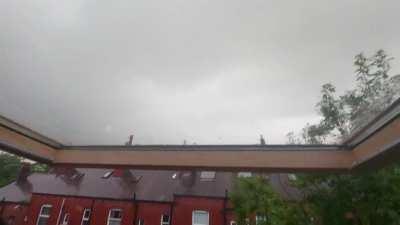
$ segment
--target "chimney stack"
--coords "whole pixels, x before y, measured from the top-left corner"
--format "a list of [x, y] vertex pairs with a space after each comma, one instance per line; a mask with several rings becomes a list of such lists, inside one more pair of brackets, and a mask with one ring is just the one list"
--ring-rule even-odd
[[260, 145], [265, 145], [266, 143], [264, 138], [263, 135], [260, 135]]
[[31, 165], [27, 163], [23, 163], [25, 164], [22, 164], [22, 166], [20, 170], [16, 181], [20, 184], [21, 183], [25, 183], [27, 181], [27, 177], [30, 175], [31, 171]]
[[133, 142], [133, 136], [135, 135], [130, 135], [129, 137], [129, 141], [124, 144], [127, 146], [131, 146]]

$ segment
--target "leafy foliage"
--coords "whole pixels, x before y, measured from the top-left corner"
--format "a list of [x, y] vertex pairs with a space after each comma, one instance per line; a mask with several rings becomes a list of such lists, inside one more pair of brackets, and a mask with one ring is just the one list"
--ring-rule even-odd
[[17, 177], [18, 172], [21, 165], [20, 159], [16, 156], [5, 153], [0, 153], [0, 187], [1, 187], [9, 183]]
[[[366, 225], [391, 225], [400, 224], [400, 165], [393, 165], [376, 171], [353, 174], [306, 174], [300, 175], [293, 185], [300, 189], [305, 196], [301, 201], [291, 202], [280, 200], [271, 190], [268, 184], [260, 180], [243, 181], [246, 185], [242, 184], [237, 187], [232, 195], [234, 200], [235, 211], [239, 218], [260, 211], [276, 218], [269, 224], [312, 224], [335, 225], [349, 224]], [[357, 84], [355, 88], [337, 97], [335, 86], [329, 83], [322, 86], [321, 99], [317, 105], [318, 110], [322, 117], [321, 121], [315, 124], [307, 124], [299, 136], [292, 132], [287, 135], [289, 143], [323, 144], [334, 141], [338, 142], [344, 139], [394, 102], [400, 95], [400, 75], [394, 76], [389, 76], [390, 62], [393, 58], [387, 55], [383, 50], [379, 50], [372, 57], [366, 57], [362, 53], [355, 56], [354, 62], [356, 79]]]
[[[1, 187], [8, 184], [17, 178], [18, 174], [19, 171], [22, 165], [23, 160], [20, 157], [6, 153], [2, 152], [0, 152], [0, 187]], [[39, 163], [35, 163], [31, 165], [31, 171], [34, 172], [43, 173], [48, 171], [49, 169], [48, 165]]]
[[318, 144], [342, 140], [349, 136], [352, 132], [358, 129], [381, 112], [400, 97], [400, 75], [390, 77], [388, 73], [390, 69], [390, 62], [393, 58], [388, 56], [383, 50], [379, 50], [372, 56], [367, 58], [362, 53], [355, 56], [354, 64], [356, 68], [356, 75], [357, 87], [340, 96], [336, 96], [336, 88], [330, 83], [322, 85], [321, 99], [317, 105], [318, 110], [322, 117], [322, 120], [316, 124], [306, 126], [301, 135], [304, 143], [314, 144]]
[[400, 220], [400, 169], [398, 165], [394, 165], [375, 172], [358, 174], [311, 175], [303, 175], [296, 185], [303, 190], [306, 195], [305, 200], [313, 213], [324, 225], [355, 224], [365, 224], [369, 225], [390, 224], [399, 224]]
[[236, 191], [231, 194], [230, 198], [233, 204], [241, 207], [235, 207], [235, 212], [238, 217], [238, 224], [246, 224], [246, 218], [249, 219], [251, 224], [254, 224], [254, 218], [248, 216], [252, 214], [257, 215], [268, 215], [268, 219], [264, 222], [267, 224], [275, 224], [271, 223], [282, 215], [283, 203], [270, 186], [265, 184], [262, 178], [256, 177], [250, 177], [248, 178], [239, 178], [235, 181], [234, 188]]

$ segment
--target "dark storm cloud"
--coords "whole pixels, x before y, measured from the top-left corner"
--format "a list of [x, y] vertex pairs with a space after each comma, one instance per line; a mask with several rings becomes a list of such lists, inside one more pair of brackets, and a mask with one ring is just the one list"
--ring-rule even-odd
[[400, 19], [398, 12], [400, 4], [395, 1], [180, 1], [75, 1], [55, 2], [47, 0], [33, 1], [17, 1], [5, 0], [0, 2], [0, 77], [0, 113], [29, 126], [49, 136], [68, 144], [119, 144], [124, 142], [130, 133], [134, 133], [136, 143], [146, 144], [194, 142], [201, 144], [212, 143], [255, 143], [260, 133], [265, 135], [269, 143], [284, 142], [286, 132], [300, 129], [306, 122], [315, 121], [318, 117], [314, 109], [322, 83], [333, 82], [341, 92], [353, 84], [352, 57], [361, 51], [371, 52], [382, 47], [394, 56], [400, 57], [400, 47], [398, 43], [400, 31], [395, 25]]

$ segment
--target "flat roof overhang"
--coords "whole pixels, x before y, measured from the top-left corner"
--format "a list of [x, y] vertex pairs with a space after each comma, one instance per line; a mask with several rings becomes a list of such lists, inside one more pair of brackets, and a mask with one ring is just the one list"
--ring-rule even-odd
[[349, 170], [376, 168], [400, 159], [400, 100], [397, 100], [394, 104], [340, 145], [144, 145], [122, 146], [66, 146], [4, 117], [0, 117], [0, 149], [41, 162], [57, 165], [80, 167], [126, 167], [160, 169], [201, 169], [243, 171], [274, 171], [278, 172], [301, 171], [351, 171]]

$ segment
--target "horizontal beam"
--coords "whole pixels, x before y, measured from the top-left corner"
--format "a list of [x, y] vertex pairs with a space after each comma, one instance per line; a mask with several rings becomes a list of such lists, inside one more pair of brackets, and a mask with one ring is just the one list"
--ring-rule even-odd
[[333, 150], [327, 150], [323, 147], [316, 147], [311, 151], [309, 146], [307, 150], [299, 150], [299, 146], [289, 147], [291, 146], [265, 146], [265, 150], [262, 146], [241, 146], [243, 147], [232, 146], [231, 150], [229, 146], [198, 146], [194, 147], [176, 146], [174, 151], [174, 146], [161, 146], [149, 148], [146, 146], [140, 146], [131, 148], [121, 147], [98, 147], [90, 149], [86, 148], [75, 148], [58, 151], [55, 159], [53, 163], [63, 165], [73, 165], [77, 167], [126, 167], [172, 169], [204, 169], [221, 170], [258, 171], [262, 170], [275, 171], [297, 171], [320, 170], [346, 170], [350, 169], [352, 162], [352, 155], [350, 151], [337, 149]]
[[127, 167], [161, 169], [202, 169], [225, 170], [274, 171], [346, 171], [365, 168], [375, 168], [400, 159], [400, 99], [384, 112], [340, 145], [146, 145], [124, 146], [65, 146], [36, 132], [3, 117], [0, 117], [0, 149], [24, 156], [28, 158], [57, 165], [64, 165], [80, 167]]
[[35, 140], [30, 137], [4, 126], [0, 126], [0, 149], [17, 155], [23, 156], [27, 158], [42, 162], [53, 162], [55, 158], [56, 149], [46, 144], [39, 142]]

